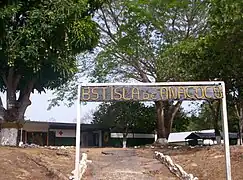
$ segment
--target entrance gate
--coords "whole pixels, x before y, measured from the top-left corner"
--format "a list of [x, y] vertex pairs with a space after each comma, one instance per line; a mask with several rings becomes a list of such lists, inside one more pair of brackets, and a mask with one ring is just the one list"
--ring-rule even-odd
[[231, 167], [230, 158], [229, 137], [228, 128], [227, 111], [226, 100], [225, 83], [221, 81], [212, 81], [206, 82], [175, 82], [153, 83], [94, 83], [82, 84], [78, 86], [77, 114], [76, 137], [76, 147], [75, 170], [75, 180], [79, 180], [80, 174], [79, 170], [80, 154], [80, 144], [81, 108], [81, 102], [98, 102], [121, 101], [148, 101], [171, 100], [203, 100], [210, 99], [214, 100], [218, 99], [221, 100], [221, 109], [223, 120], [223, 127], [225, 156], [226, 172], [226, 176], [227, 180], [231, 180]]

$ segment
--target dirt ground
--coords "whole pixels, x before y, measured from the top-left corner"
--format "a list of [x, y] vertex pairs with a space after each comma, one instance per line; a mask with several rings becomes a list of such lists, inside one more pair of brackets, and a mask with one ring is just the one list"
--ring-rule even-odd
[[20, 148], [0, 147], [0, 179], [11, 180], [22, 180], [20, 179], [29, 180], [49, 180], [68, 179], [72, 170], [74, 169], [74, 149], [66, 150], [54, 150], [38, 148]]
[[[82, 149], [82, 152], [87, 152], [89, 160], [92, 160], [92, 163], [88, 164], [88, 168], [85, 175], [85, 180], [131, 180], [135, 179], [142, 180], [177, 180], [178, 178], [171, 174], [168, 169], [154, 158], [154, 151], [156, 150], [172, 156], [173, 161], [181, 166], [189, 173], [191, 173], [201, 180], [221, 180], [225, 179], [224, 150], [222, 146], [216, 146], [214, 147], [192, 148], [181, 148], [177, 149], [165, 148], [150, 148], [130, 149], [108, 148], [98, 148]], [[67, 179], [74, 168], [75, 149], [71, 149], [53, 150], [41, 148], [20, 148], [0, 147], [0, 180], [4, 179], [9, 180], [56, 180]], [[243, 165], [243, 147], [233, 146], [231, 148], [232, 180], [243, 180], [243, 173], [242, 169]]]
[[178, 180], [178, 178], [173, 175], [166, 167], [154, 158], [146, 157], [139, 156], [139, 152], [135, 149], [128, 149], [108, 148], [103, 149], [98, 149], [86, 150], [89, 158], [93, 162], [89, 166], [85, 179], [88, 180]]
[[[171, 156], [173, 161], [178, 164], [182, 166], [187, 173], [191, 173], [195, 176], [199, 178], [199, 180], [222, 180], [226, 179], [225, 163], [224, 150], [224, 146], [212, 146], [210, 147], [204, 147], [190, 148], [188, 147], [176, 149], [140, 149], [137, 151], [140, 151], [139, 155], [144, 157], [148, 157], [152, 158], [152, 154], [157, 150], [163, 153]], [[243, 170], [242, 172], [243, 164], [243, 147], [239, 146], [233, 146], [230, 148], [231, 154], [231, 166], [232, 180], [243, 180]]]

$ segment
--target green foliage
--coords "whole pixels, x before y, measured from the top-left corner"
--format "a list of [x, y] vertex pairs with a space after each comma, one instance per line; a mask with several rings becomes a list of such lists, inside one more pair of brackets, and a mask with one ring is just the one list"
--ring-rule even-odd
[[[226, 84], [226, 88], [229, 113], [229, 123], [230, 131], [234, 131], [238, 128], [235, 106], [239, 107], [243, 107], [243, 73], [242, 75], [243, 63], [242, 58], [243, 46], [242, 42], [243, 16], [242, 12], [243, 4], [243, 0], [230, 1], [230, 0], [188, 1], [169, 1], [154, 0], [150, 1], [113, 1], [102, 9], [97, 15], [97, 20], [102, 37], [99, 46], [100, 50], [97, 56], [93, 56], [93, 62], [88, 58], [83, 59], [84, 68], [88, 70], [94, 81], [125, 81], [132, 78], [142, 82], [157, 81], [187, 81], [185, 80], [202, 81], [223, 80]], [[214, 128], [214, 117], [207, 103], [204, 103], [198, 116], [195, 115], [190, 117], [185, 116], [182, 112], [178, 114], [173, 125], [173, 129], [177, 131], [192, 130], [199, 130], [203, 129]]]
[[[146, 82], [155, 81], [159, 82], [174, 81], [183, 81], [189, 79], [179, 59], [175, 57], [172, 47], [182, 40], [190, 39], [206, 32], [207, 28], [207, 24], [206, 19], [208, 11], [207, 1], [201, 1], [197, 0], [193, 1], [162, 1], [158, 0], [146, 1], [115, 1], [111, 0], [98, 11], [95, 15], [96, 22], [98, 23], [101, 36], [97, 50], [91, 53], [85, 53], [80, 60], [81, 68], [80, 73], [87, 73], [87, 77], [93, 82], [128, 81], [132, 79], [139, 81]], [[65, 97], [70, 97], [65, 92], [67, 88], [63, 88], [61, 94]], [[77, 92], [74, 88], [73, 93]]]
[[[160, 1], [154, 0], [152, 1], [125, 1], [117, 3], [116, 1], [111, 1], [111, 6], [103, 7], [103, 14], [99, 16], [100, 20], [100, 28], [106, 43], [101, 43], [102, 50], [95, 59], [94, 69], [90, 74], [98, 81], [111, 80], [116, 78], [120, 80], [135, 79], [139, 81], [147, 82], [151, 80], [158, 81], [183, 80], [184, 74], [176, 61], [168, 50], [175, 44], [182, 40], [193, 37], [205, 32], [205, 16], [207, 11], [207, 7], [205, 1]], [[119, 12], [119, 14], [112, 13], [110, 12]]]
[[155, 115], [154, 111], [155, 111], [154, 107], [147, 107], [143, 104], [138, 102], [114, 102], [110, 103], [104, 103], [99, 106], [96, 112], [94, 112], [94, 118], [93, 123], [102, 124], [108, 127], [114, 127], [117, 131], [121, 131], [122, 133], [126, 133], [134, 131], [148, 132], [149, 133], [153, 132], [155, 128]]
[[193, 122], [193, 117], [189, 117], [185, 111], [184, 112], [182, 108], [180, 108], [180, 109], [176, 115], [173, 122], [172, 127], [172, 131], [175, 132], [181, 132], [190, 131], [191, 126], [190, 126]]
[[[229, 122], [231, 130], [236, 130], [237, 124], [235, 120], [237, 116], [233, 115], [232, 114], [236, 114], [235, 111], [239, 113], [243, 106], [243, 92], [242, 88], [243, 84], [243, 64], [242, 57], [243, 45], [241, 40], [243, 36], [242, 30], [243, 26], [243, 17], [242, 12], [243, 2], [239, 0], [234, 1], [224, 0], [210, 0], [210, 6], [208, 20], [208, 32], [204, 35], [190, 40], [186, 40], [180, 43], [171, 51], [177, 58], [181, 60], [181, 67], [186, 70], [187, 76], [195, 80], [204, 80], [208, 81], [215, 80], [223, 80], [226, 84], [226, 88], [228, 107], [231, 111], [231, 115]], [[243, 121], [242, 116], [238, 115], [238, 119], [241, 125]]]
[[99, 34], [96, 23], [91, 18], [95, 10], [101, 6], [102, 1], [98, 0], [93, 1], [85, 0], [74, 1], [72, 0], [47, 0], [37, 1], [30, 0], [26, 1], [5, 1], [1, 3], [0, 20], [0, 65], [1, 63], [0, 71], [1, 75], [0, 82], [0, 89], [6, 90], [7, 86], [3, 79], [8, 75], [9, 69], [13, 66], [15, 75], [21, 75], [21, 81], [16, 89], [20, 90], [27, 85], [29, 81], [35, 79], [35, 89], [41, 92], [44, 88], [49, 89], [57, 88], [71, 78], [77, 71], [77, 64], [75, 56], [83, 51], [90, 50], [96, 46], [98, 42]]
[[196, 81], [197, 80], [225, 80], [228, 92], [236, 91], [235, 90], [236, 87], [238, 91], [240, 86], [242, 86], [242, 72], [243, 64], [241, 50], [242, 52], [243, 45], [241, 41], [239, 41], [243, 35], [242, 30], [241, 30], [243, 26], [242, 22], [243, 18], [241, 11], [243, 5], [242, 1], [226, 1], [211, 0], [211, 7], [209, 12], [208, 25], [209, 30], [207, 34], [196, 39], [188, 41], [184, 41], [177, 46], [174, 50], [174, 54], [177, 52], [178, 58], [182, 59], [183, 68], [187, 70], [188, 76], [194, 77]]
[[[213, 117], [209, 108], [209, 107], [205, 106], [202, 106], [202, 110], [200, 112], [199, 116], [194, 116], [189, 118], [192, 118], [190, 125], [190, 129], [195, 130], [210, 129], [214, 129], [215, 118], [214, 120]], [[238, 118], [235, 114], [234, 108], [233, 110], [232, 107], [228, 107], [228, 122], [229, 132], [238, 132]], [[222, 133], [222, 121], [220, 121], [219, 124], [220, 129], [219, 129]]]
[[209, 105], [209, 103], [205, 102], [202, 104], [201, 105], [200, 111], [198, 115], [198, 116], [193, 115], [191, 118], [193, 119], [193, 122], [191, 122], [191, 128], [194, 130], [212, 129], [214, 129], [214, 123], [215, 119], [213, 118], [215, 118]]
[[237, 117], [235, 110], [235, 108], [233, 106], [229, 105], [228, 108], [228, 121], [229, 131], [232, 132], [239, 132], [239, 117]]

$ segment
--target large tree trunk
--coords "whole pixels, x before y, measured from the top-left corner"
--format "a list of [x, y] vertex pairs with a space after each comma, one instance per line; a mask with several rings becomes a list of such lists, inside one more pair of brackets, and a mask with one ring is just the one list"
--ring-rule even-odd
[[129, 128], [126, 124], [125, 127], [123, 131], [123, 136], [122, 143], [122, 147], [125, 148], [127, 147], [127, 142], [128, 130]]
[[242, 125], [243, 121], [241, 118], [239, 121], [239, 132], [238, 130], [239, 135], [238, 144], [241, 145], [243, 144], [242, 139], [242, 134], [243, 126]]
[[243, 109], [241, 106], [239, 112], [239, 118], [238, 116], [239, 120], [239, 124], [238, 122], [239, 126], [239, 145], [241, 145], [242, 147], [243, 143], [242, 138], [243, 124]]
[[161, 144], [167, 144], [167, 141], [172, 129], [172, 124], [175, 116], [178, 111], [180, 106], [182, 102], [180, 101], [178, 101], [175, 105], [171, 105], [168, 101], [156, 101], [155, 104], [156, 105], [157, 121], [157, 142]]
[[218, 145], [221, 144], [221, 136], [219, 123], [220, 115], [220, 101], [215, 101], [215, 100], [213, 101], [209, 101], [208, 100], [209, 104], [213, 117], [213, 122], [215, 133], [216, 141]]
[[126, 148], [127, 146], [127, 137], [126, 133], [123, 133], [123, 139], [122, 144], [123, 148]]
[[239, 130], [239, 135], [238, 144], [241, 145], [243, 144], [242, 140], [242, 136], [243, 124], [243, 109], [240, 104], [239, 106], [238, 104], [238, 107], [236, 103], [235, 107], [236, 113], [238, 117], [239, 121], [238, 120]]
[[24, 115], [27, 108], [31, 103], [29, 99], [30, 95], [33, 90], [34, 86], [34, 80], [30, 80], [23, 88], [19, 90], [19, 96], [17, 100], [16, 94], [18, 85], [21, 78], [21, 76], [17, 74], [14, 73], [14, 69], [10, 68], [7, 76], [3, 75], [1, 76], [7, 88], [7, 99], [6, 108], [3, 107], [2, 101], [0, 96], [0, 121], [1, 125], [0, 140], [0, 145], [9, 146], [15, 146], [19, 143], [17, 143], [18, 133], [19, 128], [23, 126], [22, 125], [24, 121]]
[[21, 124], [17, 123], [13, 123], [11, 122], [9, 123], [5, 122], [7, 123], [2, 123], [1, 125], [0, 142], [2, 146], [16, 146], [18, 143], [17, 139], [18, 135], [18, 131], [21, 126]]
[[18, 136], [18, 130], [22, 127], [24, 120], [24, 116], [26, 108], [27, 110], [27, 105], [24, 111], [22, 111], [20, 110], [24, 107], [22, 105], [20, 108], [16, 108], [16, 107], [9, 109], [3, 111], [4, 113], [3, 119], [1, 123], [0, 141], [0, 145], [5, 146], [17, 146], [18, 144], [17, 140]]

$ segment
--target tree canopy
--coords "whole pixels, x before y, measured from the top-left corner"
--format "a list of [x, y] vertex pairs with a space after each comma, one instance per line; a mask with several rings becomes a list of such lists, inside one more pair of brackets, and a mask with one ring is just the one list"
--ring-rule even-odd
[[243, 45], [241, 40], [240, 40], [243, 34], [242, 31], [243, 26], [242, 22], [243, 18], [242, 12], [243, 2], [239, 0], [235, 1], [223, 0], [224, 1], [216, 0], [210, 0], [210, 9], [208, 19], [208, 27], [209, 31], [204, 35], [189, 41], [184, 41], [175, 46], [172, 52], [177, 54], [177, 58], [181, 60], [181, 67], [187, 70], [188, 76], [194, 77], [194, 80], [223, 80], [226, 84], [226, 90], [228, 103], [230, 109], [235, 108], [234, 112], [237, 116], [239, 120], [239, 132], [242, 132], [243, 126], [243, 93], [242, 89], [243, 83], [243, 78], [242, 70], [243, 66], [242, 55]]
[[[1, 91], [7, 93], [7, 106], [5, 110], [0, 100], [1, 112], [0, 110], [1, 119], [8, 121], [16, 121], [23, 120], [25, 110], [30, 104], [29, 97], [31, 92], [35, 90], [39, 92], [45, 92], [46, 89], [54, 89], [66, 82], [78, 71], [78, 67], [76, 55], [82, 52], [90, 50], [97, 45], [99, 37], [99, 32], [97, 29], [97, 25], [92, 19], [94, 13], [102, 4], [102, 0], [82, 0], [78, 1], [68, 0], [41, 0], [36, 1], [32, 0], [24, 1], [19, 0], [17, 1], [3, 1], [0, 5], [1, 10], [0, 14], [0, 87]], [[19, 97], [17, 98], [15, 93], [19, 93]]]
[[152, 133], [155, 129], [155, 124], [156, 124], [154, 111], [155, 111], [154, 107], [148, 107], [141, 103], [137, 102], [114, 102], [110, 103], [104, 103], [100, 105], [94, 113], [93, 116], [93, 122], [91, 123], [97, 124], [101, 124], [111, 128], [115, 128], [115, 130], [125, 134], [125, 136], [130, 132], [139, 132], [139, 131], [143, 132]]
[[[101, 37], [96, 50], [91, 54], [86, 52], [80, 60], [83, 68], [92, 79], [92, 81], [104, 82], [105, 81], [121, 81], [134, 80], [142, 82], [179, 81], [204, 81], [223, 80], [226, 84], [227, 99], [229, 108], [233, 113], [229, 116], [234, 120], [237, 116], [239, 120], [240, 133], [243, 128], [243, 93], [242, 88], [243, 84], [242, 41], [241, 42], [243, 23], [243, 17], [242, 12], [243, 2], [239, 0], [234, 1], [226, 0], [163, 1], [156, 0], [148, 1], [112, 1], [112, 0], [100, 9], [95, 15]], [[172, 123], [176, 116], [176, 112], [180, 110], [181, 102], [162, 101], [164, 102], [155, 102], [156, 106], [157, 120], [160, 119], [157, 123], [159, 128], [161, 137], [166, 137], [172, 128], [179, 127]], [[214, 127], [217, 132], [220, 130], [219, 121], [220, 123], [220, 101], [206, 101], [201, 108], [201, 112], [198, 116], [203, 119], [204, 124], [199, 123], [201, 127]], [[235, 130], [235, 120], [229, 122]], [[65, 97], [66, 93], [61, 92], [62, 97]], [[187, 119], [184, 124], [188, 124]], [[162, 113], [164, 116], [160, 117]]]
[[[83, 67], [88, 73], [92, 80], [101, 82], [108, 81], [121, 81], [134, 80], [142, 82], [155, 82], [178, 81], [182, 81], [187, 79], [183, 69], [179, 67], [180, 61], [171, 56], [169, 50], [177, 43], [185, 39], [190, 39], [206, 32], [206, 17], [208, 9], [207, 3], [203, 1], [160, 1], [156, 0], [150, 1], [115, 1], [111, 0], [95, 14], [101, 35], [96, 54], [87, 56], [87, 54], [81, 59]], [[166, 101], [155, 102], [157, 110], [158, 130], [159, 138], [167, 138], [172, 128], [173, 120], [182, 102]], [[68, 93], [56, 93], [64, 97]], [[69, 88], [65, 87], [62, 92]], [[55, 100], [53, 104], [57, 104]]]

